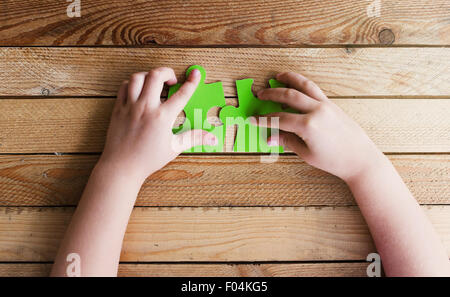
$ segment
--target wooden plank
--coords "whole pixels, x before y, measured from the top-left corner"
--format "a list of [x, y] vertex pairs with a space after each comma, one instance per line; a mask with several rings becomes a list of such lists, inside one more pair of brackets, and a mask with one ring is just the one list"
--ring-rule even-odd
[[82, 0], [81, 18], [69, 18], [66, 14], [66, 8], [69, 4], [64, 1], [40, 0], [26, 1], [2, 0], [0, 12], [0, 45], [155, 45], [269, 45], [382, 44], [450, 44], [450, 26], [448, 22], [450, 4], [445, 0], [422, 1], [418, 0], [396, 1], [380, 1], [378, 12], [375, 1], [327, 0], [319, 1], [284, 0], [281, 6], [269, 1], [248, 0], [244, 2], [236, 0], [220, 0], [180, 1], [172, 0], [158, 1]]
[[0, 266], [0, 277], [46, 277], [50, 275], [51, 268], [51, 264], [31, 263], [20, 263], [8, 264], [2, 263]]
[[[114, 99], [72, 99], [0, 99], [0, 153], [35, 153], [72, 152], [101, 152], [103, 147]], [[353, 99], [333, 99], [347, 114], [358, 122], [383, 152], [450, 152], [450, 104], [450, 100], [442, 99]], [[232, 145], [234, 138], [234, 128], [230, 126], [227, 135], [228, 145], [225, 150], [232, 152]]]
[[420, 48], [284, 48], [145, 48], [0, 48], [0, 56], [2, 60], [0, 64], [0, 95], [18, 96], [23, 95], [106, 96], [115, 96], [119, 85], [133, 73], [161, 66], [173, 67], [180, 78], [184, 78], [184, 72], [189, 65], [200, 64], [204, 66], [207, 72], [207, 82], [223, 81], [225, 94], [229, 96], [236, 96], [235, 80], [245, 78], [255, 78], [254, 88], [267, 87], [269, 79], [279, 72], [292, 71], [301, 73], [313, 80], [330, 96], [383, 96], [408, 95], [423, 96], [434, 95], [438, 96], [449, 95], [450, 83], [448, 72], [450, 65], [450, 48]]
[[[375, 251], [368, 229], [357, 207], [335, 207], [285, 208], [246, 207], [242, 208], [134, 208], [124, 240], [121, 261], [130, 262], [231, 261], [280, 261], [365, 260], [368, 254]], [[0, 208], [0, 261], [53, 261], [58, 246], [73, 212], [73, 208]], [[450, 255], [450, 206], [428, 206], [424, 209], [435, 227]]]
[[[261, 163], [259, 156], [251, 155], [217, 156], [196, 155], [192, 156], [180, 156], [158, 172], [149, 177], [141, 190], [136, 205], [141, 206], [314, 206], [322, 205], [335, 206], [356, 205], [347, 186], [340, 179], [308, 165], [295, 156], [289, 155], [280, 156], [277, 162], [269, 164]], [[19, 155], [17, 156], [0, 156], [0, 206], [65, 206], [76, 205], [98, 156], [67, 155], [63, 156], [31, 155]], [[388, 156], [420, 204], [450, 204], [450, 155], [393, 155]]]
[[[206, 277], [204, 276], [213, 277], [363, 277], [367, 276], [366, 271], [368, 263], [343, 263], [292, 263], [274, 264], [270, 263], [252, 264], [132, 264], [120, 263], [118, 277]], [[0, 277], [45, 277], [50, 274], [51, 264], [31, 263], [24, 264], [20, 263], [8, 264], [4, 263], [0, 265]]]

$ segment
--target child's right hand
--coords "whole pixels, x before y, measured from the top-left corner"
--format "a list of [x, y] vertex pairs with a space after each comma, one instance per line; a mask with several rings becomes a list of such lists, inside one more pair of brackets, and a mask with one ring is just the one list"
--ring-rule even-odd
[[256, 94], [260, 100], [269, 100], [286, 104], [302, 113], [300, 114], [283, 112], [266, 115], [261, 117], [269, 117], [266, 125], [256, 117], [256, 123], [261, 126], [270, 126], [271, 118], [278, 117], [280, 134], [268, 139], [269, 145], [282, 145], [293, 151], [311, 165], [335, 175], [347, 182], [356, 177], [376, 167], [383, 155], [358, 124], [348, 117], [339, 107], [329, 100], [316, 84], [297, 73], [288, 72], [278, 74], [275, 79], [286, 84], [289, 88], [262, 89]]
[[171, 131], [176, 118], [183, 109], [195, 91], [201, 79], [199, 70], [193, 70], [187, 80], [173, 96], [163, 103], [160, 98], [164, 85], [174, 85], [177, 81], [173, 68], [161, 67], [148, 72], [143, 72], [132, 75], [130, 80], [123, 83], [119, 91], [108, 132], [104, 150], [99, 162], [98, 167], [114, 168], [113, 171], [123, 173], [128, 177], [132, 176], [141, 183], [151, 174], [164, 166], [176, 157], [183, 151], [195, 146], [204, 144], [215, 145], [217, 140], [214, 135], [203, 130], [192, 130], [176, 135]]

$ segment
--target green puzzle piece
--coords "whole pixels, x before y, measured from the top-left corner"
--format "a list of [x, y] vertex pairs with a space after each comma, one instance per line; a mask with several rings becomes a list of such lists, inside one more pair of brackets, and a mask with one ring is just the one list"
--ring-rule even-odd
[[[222, 83], [220, 82], [209, 84], [205, 84], [206, 72], [201, 66], [195, 65], [188, 68], [186, 72], [186, 78], [193, 69], [198, 69], [201, 74], [201, 79], [198, 87], [184, 109], [186, 116], [185, 122], [179, 127], [173, 129], [173, 133], [179, 133], [194, 129], [202, 129], [214, 134], [218, 139], [218, 144], [215, 146], [197, 146], [185, 152], [223, 152], [224, 140], [227, 126], [234, 125], [239, 125], [235, 141], [234, 151], [239, 152], [283, 152], [283, 147], [269, 147], [267, 144], [267, 137], [270, 136], [271, 128], [262, 128], [252, 125], [248, 121], [248, 117], [256, 115], [264, 115], [269, 113], [282, 111], [295, 112], [295, 110], [289, 109], [283, 109], [281, 104], [269, 101], [264, 101], [260, 100], [254, 96], [251, 89], [254, 80], [250, 79], [238, 80], [236, 83], [239, 103], [239, 107], [226, 106], [225, 98]], [[212, 126], [207, 119], [207, 113], [213, 107], [222, 107], [220, 114], [220, 119], [224, 124], [220, 126]], [[268, 82], [272, 88], [285, 87], [285, 85], [273, 79]], [[169, 88], [169, 99], [181, 86], [181, 84], [177, 84]]]
[[[198, 69], [201, 74], [201, 79], [199, 85], [184, 109], [186, 120], [180, 127], [172, 129], [175, 134], [194, 129], [202, 129], [214, 134], [218, 140], [217, 146], [197, 146], [185, 152], [223, 152], [224, 140], [226, 128], [226, 125], [216, 126], [212, 126], [207, 120], [207, 112], [213, 107], [223, 107], [226, 103], [222, 83], [218, 82], [209, 84], [205, 84], [206, 72], [202, 66], [195, 65], [188, 68], [186, 72], [186, 76], [187, 78], [193, 69]], [[168, 97], [170, 98], [181, 86], [181, 84], [177, 84], [170, 87]]]
[[273, 88], [285, 88], [286, 86], [285, 84], [280, 82], [275, 79], [270, 79], [269, 82], [270, 87]]
[[[238, 129], [235, 141], [234, 151], [239, 152], [260, 152], [283, 153], [283, 147], [279, 146], [272, 147], [267, 145], [267, 139], [272, 129], [268, 128], [263, 128], [250, 124], [248, 118], [255, 115], [263, 115], [275, 112], [288, 111], [293, 110], [284, 110], [281, 104], [270, 101], [264, 101], [259, 99], [254, 96], [252, 90], [253, 79], [245, 79], [241, 80], [237, 80], [236, 83], [239, 105], [238, 107], [226, 106], [220, 111], [220, 118], [224, 126], [234, 125], [238, 125]], [[269, 83], [272, 88], [281, 87], [286, 86], [272, 78]]]

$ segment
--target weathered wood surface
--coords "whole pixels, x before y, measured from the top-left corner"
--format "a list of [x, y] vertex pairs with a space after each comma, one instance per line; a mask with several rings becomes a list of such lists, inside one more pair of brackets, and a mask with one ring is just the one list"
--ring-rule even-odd
[[[260, 207], [238, 208], [147, 208], [134, 208], [125, 237], [120, 260], [125, 262], [236, 261], [278, 261], [365, 260], [368, 254], [376, 251], [367, 227], [357, 207], [296, 207], [274, 208]], [[73, 212], [74, 208], [0, 208], [0, 261], [53, 261], [58, 246]], [[450, 255], [450, 206], [425, 206], [424, 209], [440, 236], [443, 243]]]
[[174, 68], [179, 78], [183, 78], [187, 67], [194, 64], [201, 64], [207, 71], [207, 82], [223, 81], [225, 96], [236, 96], [235, 79], [255, 78], [254, 89], [266, 87], [269, 79], [279, 72], [292, 71], [301, 73], [313, 80], [330, 96], [450, 96], [450, 79], [447, 72], [450, 67], [450, 48], [298, 48], [137, 48], [39, 48], [0, 48], [0, 81], [0, 95], [17, 96], [45, 95], [56, 96], [115, 96], [120, 83], [128, 78], [132, 73], [149, 70], [156, 67], [167, 66]]
[[[114, 99], [68, 99], [0, 99], [0, 153], [102, 152]], [[440, 99], [333, 99], [346, 113], [362, 126], [383, 152], [409, 152], [413, 153], [428, 152], [450, 152], [450, 100]], [[231, 141], [225, 150], [231, 152], [234, 138], [234, 127], [229, 127], [226, 137]]]
[[[141, 206], [200, 206], [204, 207], [217, 206], [323, 206], [330, 205], [337, 206], [356, 205], [347, 186], [340, 179], [308, 165], [295, 156], [289, 155], [281, 156], [275, 164], [260, 163], [260, 156], [252, 155], [215, 156], [199, 155], [189, 155], [179, 157], [158, 172], [149, 177], [141, 189], [136, 205]], [[0, 156], [0, 206], [65, 206], [76, 205], [98, 156], [84, 156], [80, 155], [60, 156], [34, 155], [30, 156]], [[450, 155], [391, 155], [389, 157], [420, 204], [450, 204]]]
[[[24, 1], [2, 0], [0, 4], [0, 103], [0, 263], [0, 276], [47, 276], [58, 245], [73, 212], [74, 207], [45, 207], [75, 205], [103, 146], [113, 99], [83, 97], [114, 97], [120, 83], [133, 73], [161, 66], [173, 67], [181, 81], [188, 65], [201, 64], [207, 69], [207, 82], [223, 81], [227, 103], [236, 104], [235, 79], [255, 78], [254, 90], [265, 87], [269, 78], [282, 71], [296, 71], [314, 80], [340, 106], [361, 125], [384, 152], [397, 153], [389, 157], [419, 202], [434, 206], [423, 206], [450, 253], [450, 204], [450, 196], [450, 77], [448, 73], [450, 66], [450, 2], [446, 0], [365, 1], [289, 0], [278, 6], [266, 0], [158, 1], [82, 0], [82, 18], [67, 18], [65, 1], [37, 0]], [[183, 155], [147, 179], [137, 201], [137, 206], [172, 206], [168, 208], [139, 207], [134, 210], [125, 240], [119, 276], [365, 276], [367, 263], [344, 262], [365, 259], [368, 253], [375, 251], [365, 223], [343, 181], [306, 164], [293, 155], [283, 155], [275, 164], [260, 164], [258, 155]], [[208, 263], [156, 263], [165, 261], [250, 262], [246, 264]], [[227, 151], [231, 150], [234, 128], [227, 132]], [[47, 155], [43, 153], [96, 153], [92, 155]], [[299, 263], [294, 261], [323, 261], [340, 263]], [[287, 261], [282, 263], [250, 263], [254, 261]], [[35, 96], [68, 97], [63, 99], [44, 99]], [[268, 207], [228, 207], [224, 206], [272, 206]]]
[[396, 1], [392, 0], [374, 1], [331, 0], [315, 1], [290, 0], [277, 3], [270, 1], [248, 0], [244, 2], [237, 0], [215, 0], [185, 1], [169, 0], [161, 1], [83, 0], [81, 7], [81, 18], [69, 18], [65, 10], [69, 4], [65, 1], [39, 0], [25, 1], [3, 0], [0, 4], [0, 45], [12, 46], [41, 45], [234, 45], [334, 45], [351, 44], [374, 45], [414, 45], [418, 44], [439, 45], [450, 43], [450, 26], [448, 20], [450, 5], [446, 0], [422, 1], [418, 0]]

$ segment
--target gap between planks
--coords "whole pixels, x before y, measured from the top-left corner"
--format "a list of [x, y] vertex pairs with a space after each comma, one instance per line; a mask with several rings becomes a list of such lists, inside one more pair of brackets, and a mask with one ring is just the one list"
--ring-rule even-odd
[[[83, 0], [81, 18], [69, 19], [66, 14], [67, 3], [48, 0], [36, 0], [19, 2], [12, 0], [2, 0], [4, 8], [0, 13], [0, 44], [25, 45], [175, 45], [301, 45], [315, 45], [326, 46], [330, 44], [387, 45], [422, 44], [426, 45], [449, 44], [448, 1], [442, 0], [422, 1], [418, 0], [384, 1], [380, 6], [380, 14], [375, 16], [368, 14], [371, 2], [346, 0], [342, 1], [327, 0], [321, 1], [283, 1], [283, 5], [274, 6], [270, 1], [249, 0], [245, 2], [237, 0], [202, 0], [190, 2], [173, 0], [159, 1]], [[186, 30], [186, 23], [190, 24], [190, 30]]]
[[[0, 136], [0, 153], [33, 153], [40, 152], [51, 153], [58, 152], [89, 153], [102, 151], [112, 109], [115, 99], [25, 99], [21, 100], [3, 99], [0, 103]], [[418, 153], [429, 152], [450, 153], [450, 116], [450, 100], [432, 99], [393, 99], [389, 100], [369, 99], [333, 99], [345, 112], [365, 129], [367, 133], [384, 153]], [[228, 127], [225, 150], [230, 153], [234, 140], [234, 127]], [[227, 99], [227, 103], [233, 105], [238, 103], [233, 99]], [[217, 116], [217, 108], [211, 116]], [[178, 124], [184, 120], [180, 116]]]
[[292, 71], [301, 73], [314, 81], [330, 96], [448, 96], [450, 82], [447, 75], [450, 61], [450, 48], [302, 48], [298, 49], [242, 48], [200, 48], [196, 49], [164, 48], [0, 48], [0, 55], [3, 61], [0, 65], [0, 78], [3, 83], [0, 87], [0, 93], [5, 96], [57, 95], [62, 96], [115, 96], [118, 88], [122, 81], [128, 79], [132, 73], [149, 70], [156, 67], [165, 66], [173, 67], [179, 79], [183, 81], [185, 69], [190, 65], [201, 63], [205, 68], [207, 73], [206, 82], [223, 81], [225, 96], [236, 96], [235, 79], [255, 78], [254, 88], [266, 87], [269, 79], [274, 77], [277, 72]]
[[[314, 207], [266, 208], [208, 208], [134, 208], [124, 240], [121, 261], [132, 262], [227, 261], [332, 261], [365, 260], [368, 254], [376, 251], [366, 224], [357, 207]], [[15, 208], [1, 207], [0, 212], [0, 261], [52, 261], [75, 208]], [[450, 205], [445, 206], [421, 206], [439, 234], [448, 253], [450, 254]]]
[[[148, 178], [141, 189], [136, 204], [138, 206], [191, 206], [195, 207], [222, 206], [316, 206], [324, 205], [335, 206], [355, 205], [354, 199], [345, 183], [338, 178], [307, 164], [295, 155], [282, 155], [276, 163], [267, 164], [260, 162], [260, 155], [197, 155], [182, 155]], [[91, 171], [100, 156], [72, 155], [57, 156], [53, 155], [13, 155], [0, 157], [0, 206], [72, 206], [77, 204]], [[389, 158], [420, 204], [450, 204], [450, 155], [394, 155]]]

